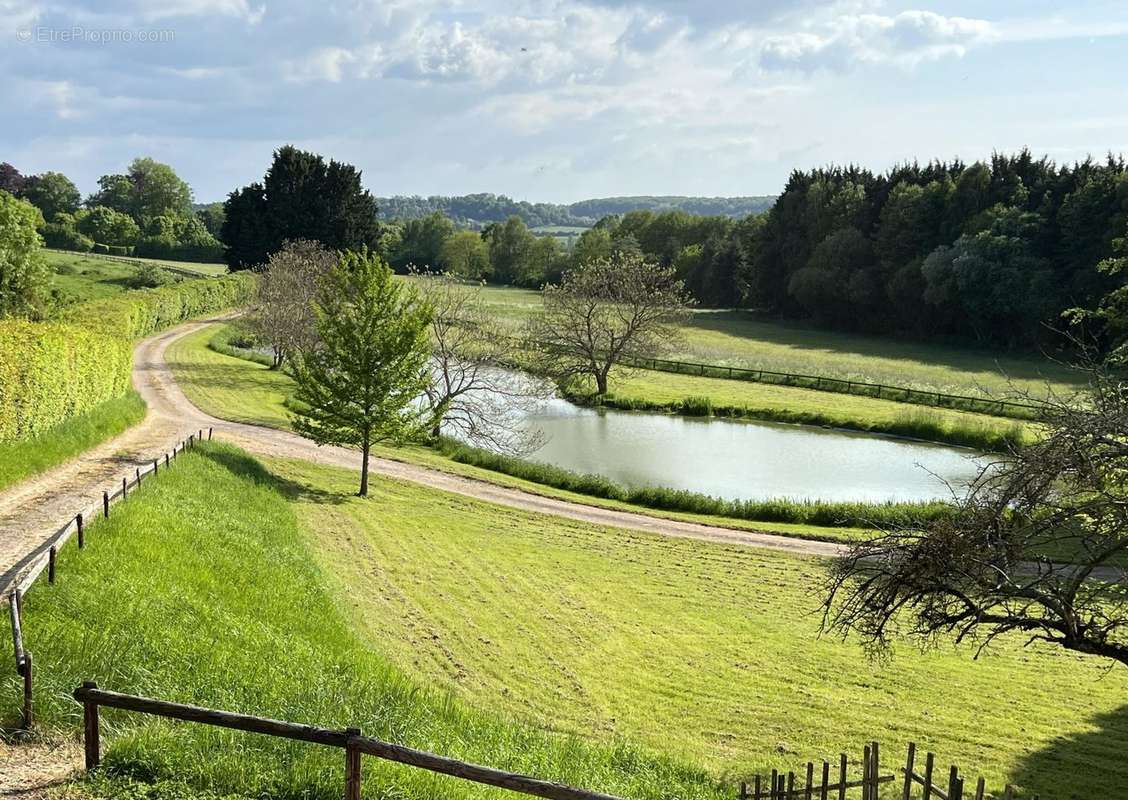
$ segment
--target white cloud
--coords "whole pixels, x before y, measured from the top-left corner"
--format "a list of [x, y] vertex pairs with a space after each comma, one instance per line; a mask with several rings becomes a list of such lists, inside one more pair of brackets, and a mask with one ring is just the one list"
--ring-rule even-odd
[[761, 44], [759, 64], [769, 70], [797, 70], [809, 72], [821, 69], [842, 70], [854, 65], [892, 63], [909, 66], [946, 57], [962, 57], [970, 47], [991, 41], [997, 35], [988, 20], [943, 16], [930, 11], [908, 10], [893, 16], [874, 14], [847, 15], [838, 17], [814, 31], [798, 31], [768, 37]]

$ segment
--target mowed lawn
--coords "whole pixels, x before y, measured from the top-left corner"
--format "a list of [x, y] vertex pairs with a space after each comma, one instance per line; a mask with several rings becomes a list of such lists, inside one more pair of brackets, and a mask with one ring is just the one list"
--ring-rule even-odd
[[868, 661], [858, 643], [817, 636], [823, 562], [762, 551], [611, 529], [506, 508], [381, 478], [370, 501], [354, 498], [356, 474], [288, 460], [269, 465], [288, 484], [297, 515], [345, 613], [370, 644], [425, 684], [452, 687], [467, 704], [529, 718], [544, 727], [601, 739], [637, 742], [733, 780], [774, 766], [797, 771], [805, 761], [855, 752], [870, 738], [883, 742], [890, 760], [911, 740], [972, 773], [982, 772], [996, 791], [1007, 780], [1047, 796], [1117, 796], [1128, 791], [1128, 763], [1120, 755], [1128, 744], [1128, 675], [1102, 661], [1047, 647], [1023, 648], [1021, 637], [1010, 637], [976, 660], [974, 648], [943, 645], [925, 654], [907, 643], [887, 662]]
[[[695, 311], [689, 323], [681, 327], [681, 341], [673, 343], [667, 357], [688, 361], [871, 382], [958, 394], [1007, 396], [1019, 389], [1043, 396], [1048, 385], [1058, 392], [1071, 392], [1079, 380], [1078, 373], [1050, 359], [912, 341], [901, 338], [867, 336], [813, 328], [799, 324], [763, 320], [746, 311], [702, 310]], [[481, 295], [493, 314], [517, 327], [542, 308], [539, 293], [532, 290], [483, 285]]]

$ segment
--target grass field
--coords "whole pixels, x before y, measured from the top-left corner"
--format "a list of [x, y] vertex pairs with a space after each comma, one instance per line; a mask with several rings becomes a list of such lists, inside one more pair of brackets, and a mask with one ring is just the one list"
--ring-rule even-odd
[[[47, 261], [53, 272], [51, 287], [58, 292], [62, 305], [105, 298], [130, 289], [129, 280], [137, 271], [136, 262], [146, 262], [161, 267], [174, 267], [178, 270], [190, 270], [202, 276], [223, 274], [226, 270], [225, 265], [193, 264], [183, 264], [179, 262], [164, 262], [156, 260], [110, 257], [92, 254], [81, 254], [45, 249], [44, 253]], [[184, 277], [181, 273], [168, 271], [170, 278], [177, 279]]]
[[[1045, 358], [1015, 356], [968, 348], [951, 347], [891, 338], [865, 336], [810, 328], [795, 324], [760, 320], [746, 311], [699, 310], [681, 330], [682, 341], [673, 347], [667, 357], [702, 363], [805, 374], [959, 394], [1005, 396], [1015, 388], [1044, 395], [1047, 383], [1059, 392], [1071, 392], [1079, 376], [1069, 368]], [[541, 308], [539, 293], [531, 290], [485, 285], [480, 292], [494, 315], [518, 326]]]
[[38, 437], [20, 441], [0, 443], [0, 490], [35, 474], [45, 471], [122, 432], [143, 419], [146, 411], [145, 403], [135, 392], [131, 391], [123, 397], [105, 402], [88, 413], [76, 416]]
[[139, 263], [144, 263], [203, 276], [216, 276], [228, 273], [227, 265], [222, 263], [179, 261], [164, 259], [157, 259], [132, 256], [116, 256], [91, 253], [76, 253], [69, 251], [61, 251], [44, 248], [49, 263], [54, 263], [58, 260], [73, 258], [89, 259], [105, 264], [120, 264], [128, 266], [134, 266]]
[[704, 397], [720, 413], [785, 422], [813, 424], [900, 435], [985, 449], [998, 449], [1007, 441], [1022, 442], [1032, 436], [1031, 425], [1008, 419], [967, 412], [905, 404], [892, 401], [790, 387], [645, 370], [634, 370], [625, 375], [612, 375], [609, 387], [611, 396], [606, 402], [611, 406], [640, 409], [650, 407], [675, 409]]
[[[923, 654], [904, 646], [890, 662], [868, 662], [856, 644], [816, 638], [819, 561], [610, 529], [515, 511], [379, 477], [369, 500], [354, 498], [354, 474], [293, 461], [267, 462], [265, 471], [229, 447], [205, 444], [92, 530], [87, 551], [64, 550], [57, 586], [38, 585], [26, 598], [25, 625], [38, 668], [42, 717], [53, 726], [75, 731], [80, 711], [65, 696], [80, 680], [92, 678], [109, 688], [335, 726], [356, 723], [374, 735], [635, 797], [731, 797], [748, 771], [792, 767], [879, 738], [890, 761], [908, 739], [987, 779], [995, 792], [1006, 779], [1042, 796], [1115, 797], [1128, 791], [1126, 676], [1094, 660], [1010, 640], [976, 661], [970, 648], [943, 647]], [[147, 779], [175, 776], [218, 793], [239, 790], [250, 796], [327, 797], [340, 794], [340, 754], [238, 734], [143, 722], [135, 717], [107, 714], [110, 768]], [[366, 783], [382, 797], [481, 796], [483, 792], [367, 761]], [[3, 697], [13, 715], [18, 679], [6, 676]]]

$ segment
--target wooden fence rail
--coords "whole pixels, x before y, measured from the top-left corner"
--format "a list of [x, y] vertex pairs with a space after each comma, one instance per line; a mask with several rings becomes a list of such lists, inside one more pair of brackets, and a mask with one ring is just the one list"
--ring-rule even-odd
[[362, 776], [360, 756], [366, 755], [466, 780], [552, 800], [620, 800], [614, 796], [539, 779], [526, 775], [478, 765], [365, 736], [356, 728], [336, 730], [102, 690], [94, 682], [87, 682], [74, 691], [73, 697], [83, 705], [85, 769], [94, 770], [100, 763], [100, 732], [99, 707], [107, 707], [173, 719], [345, 749], [345, 800], [359, 800]]
[[[49, 584], [55, 584], [57, 577], [57, 556], [62, 547], [72, 536], [76, 537], [78, 549], [85, 548], [85, 520], [99, 513], [108, 519], [112, 501], [127, 499], [130, 485], [129, 477], [123, 477], [121, 488], [112, 492], [104, 491], [99, 505], [81, 511], [0, 577], [0, 603], [6, 602], [9, 607], [16, 671], [23, 679], [22, 727], [27, 731], [34, 723], [33, 702], [33, 654], [25, 648], [23, 638], [22, 599], [26, 592], [46, 570]], [[200, 429], [172, 447], [172, 452], [164, 454], [165, 468], [170, 466], [178, 454], [204, 440], [204, 430]], [[160, 459], [153, 459], [152, 464], [135, 470], [132, 486], [137, 489], [146, 475], [158, 473]], [[213, 428], [207, 428], [207, 440], [213, 437]]]

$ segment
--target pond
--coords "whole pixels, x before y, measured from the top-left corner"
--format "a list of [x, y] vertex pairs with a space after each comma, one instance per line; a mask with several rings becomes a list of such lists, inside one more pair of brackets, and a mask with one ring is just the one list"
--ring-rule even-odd
[[687, 490], [733, 500], [783, 498], [841, 501], [912, 501], [949, 498], [974, 478], [983, 460], [974, 451], [890, 437], [808, 426], [584, 408], [557, 397], [520, 409], [520, 426], [542, 438], [544, 442], [525, 458], [579, 472], [602, 475], [629, 487], [664, 487]]

